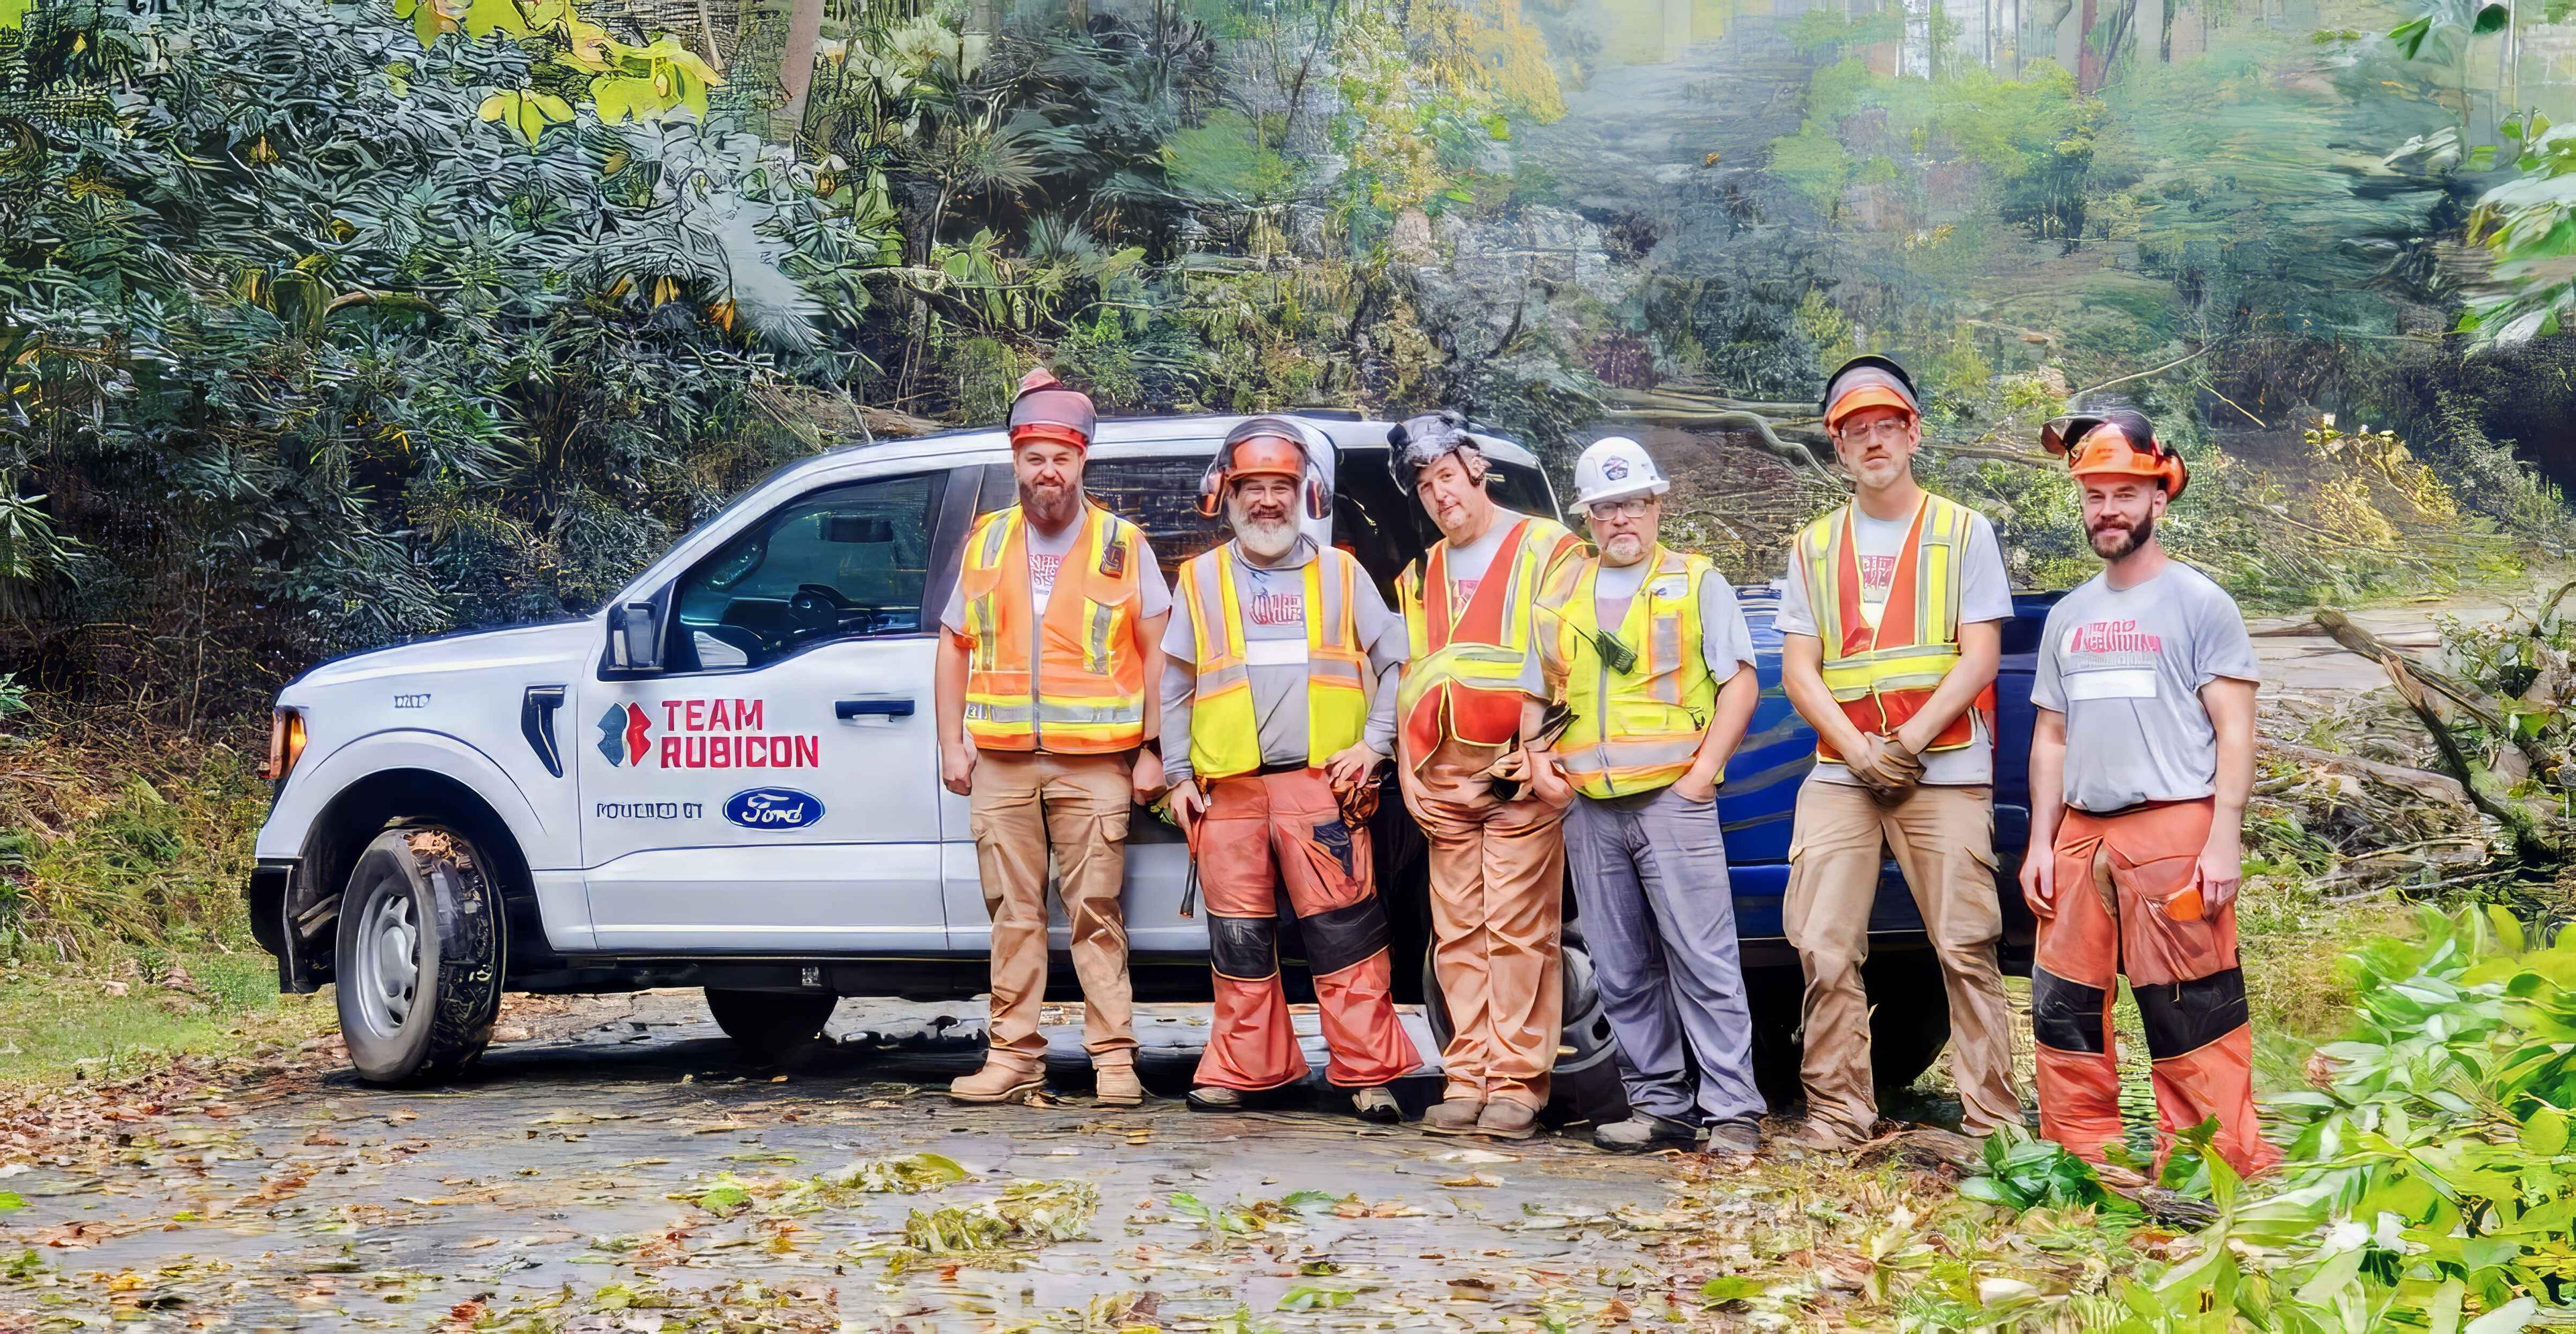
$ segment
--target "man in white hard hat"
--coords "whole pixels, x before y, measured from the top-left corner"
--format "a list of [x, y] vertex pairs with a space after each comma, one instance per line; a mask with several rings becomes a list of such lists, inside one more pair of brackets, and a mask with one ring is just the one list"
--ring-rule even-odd
[[1692, 1147], [1705, 1127], [1711, 1152], [1748, 1155], [1759, 1150], [1763, 1102], [1752, 1073], [1751, 1030], [1715, 789], [1752, 716], [1760, 691], [1748, 630], [1734, 590], [1705, 556], [1668, 549], [1660, 542], [1661, 500], [1670, 485], [1638, 443], [1614, 436], [1591, 445], [1576, 462], [1577, 508], [1587, 517], [1596, 555], [1569, 568], [1550, 592], [1549, 674], [1562, 681], [1571, 721], [1555, 749], [1576, 792], [1566, 823], [1566, 852], [1583, 930], [1613, 1033], [1631, 1116], [1593, 1131], [1595, 1144], [1617, 1152]]

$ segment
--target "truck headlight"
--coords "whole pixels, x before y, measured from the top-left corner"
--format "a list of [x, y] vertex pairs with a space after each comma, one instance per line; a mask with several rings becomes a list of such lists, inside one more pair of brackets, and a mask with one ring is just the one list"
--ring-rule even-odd
[[299, 710], [281, 707], [274, 710], [267, 763], [261, 776], [272, 782], [283, 782], [299, 760], [306, 743], [305, 723]]

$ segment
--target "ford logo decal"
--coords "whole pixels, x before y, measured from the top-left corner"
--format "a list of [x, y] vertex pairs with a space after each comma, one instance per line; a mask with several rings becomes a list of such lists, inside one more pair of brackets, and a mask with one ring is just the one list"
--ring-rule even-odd
[[804, 792], [781, 788], [759, 788], [738, 793], [728, 800], [724, 809], [725, 819], [739, 826], [761, 830], [791, 830], [807, 828], [819, 823], [826, 809], [819, 799]]

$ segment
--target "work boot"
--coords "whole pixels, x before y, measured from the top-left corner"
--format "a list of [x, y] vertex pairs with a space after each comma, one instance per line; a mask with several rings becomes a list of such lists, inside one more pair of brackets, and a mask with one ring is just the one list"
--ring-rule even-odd
[[1381, 1124], [1397, 1124], [1403, 1120], [1402, 1108], [1389, 1090], [1383, 1086], [1371, 1086], [1356, 1089], [1351, 1096], [1356, 1114], [1364, 1121]]
[[1737, 1119], [1718, 1122], [1709, 1128], [1706, 1151], [1713, 1155], [1750, 1156], [1759, 1152], [1763, 1139], [1758, 1121], [1751, 1119]]
[[1464, 1135], [1477, 1133], [1479, 1120], [1485, 1105], [1483, 1098], [1472, 1096], [1452, 1096], [1427, 1111], [1421, 1122], [1422, 1128], [1429, 1133], [1441, 1135]]
[[1615, 1152], [1641, 1152], [1664, 1148], [1692, 1149], [1697, 1144], [1698, 1128], [1691, 1123], [1642, 1112], [1634, 1112], [1627, 1120], [1600, 1125], [1591, 1134], [1596, 1147]]
[[1219, 1086], [1199, 1086], [1191, 1089], [1185, 1096], [1185, 1105], [1193, 1112], [1216, 1113], [1241, 1111], [1245, 1105], [1243, 1092], [1234, 1088]]
[[1476, 1122], [1474, 1133], [1482, 1136], [1510, 1140], [1528, 1139], [1538, 1131], [1536, 1110], [1510, 1100], [1498, 1098], [1488, 1102]]
[[1140, 1106], [1145, 1098], [1144, 1090], [1132, 1064], [1095, 1065], [1095, 1100], [1102, 1106], [1125, 1107]]
[[1042, 1068], [995, 1056], [989, 1056], [979, 1071], [954, 1079], [949, 1087], [949, 1095], [955, 1102], [977, 1105], [1005, 1104], [1026, 1102], [1042, 1090], [1045, 1081]]
[[1811, 1152], [1845, 1152], [1857, 1147], [1862, 1141], [1861, 1137], [1847, 1132], [1833, 1123], [1811, 1117], [1798, 1122], [1780, 1137], [1790, 1144]]

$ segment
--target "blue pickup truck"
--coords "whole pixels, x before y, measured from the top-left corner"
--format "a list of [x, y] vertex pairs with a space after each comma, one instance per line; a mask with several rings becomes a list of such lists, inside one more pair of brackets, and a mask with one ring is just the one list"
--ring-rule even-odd
[[[247, 890], [252, 924], [290, 992], [333, 984], [353, 1064], [370, 1081], [437, 1080], [480, 1056], [504, 991], [569, 993], [698, 986], [727, 1034], [766, 1055], [811, 1042], [844, 995], [956, 1001], [984, 990], [990, 937], [965, 803], [938, 783], [930, 684], [939, 610], [975, 517], [1015, 501], [1004, 435], [983, 430], [840, 448], [782, 467], [651, 560], [607, 605], [586, 616], [402, 645], [318, 665], [278, 697], [270, 763], [277, 791]], [[1777, 1097], [1793, 1093], [1800, 974], [1778, 928], [1792, 800], [1814, 746], [1777, 689], [1777, 641], [1764, 592], [1747, 592], [1767, 692], [1722, 794], [1766, 1080]], [[1193, 507], [1201, 469], [1235, 417], [1171, 417], [1103, 422], [1085, 480], [1097, 500], [1143, 525], [1167, 574], [1219, 534]], [[1209, 995], [1205, 919], [1182, 914], [1188, 854], [1170, 825], [1141, 812], [1132, 823], [1125, 908], [1139, 998], [1204, 1001]], [[1437, 533], [1385, 470], [1385, 424], [1321, 412], [1307, 419], [1332, 441], [1333, 513], [1309, 524], [1386, 585]], [[1911, 1082], [1946, 1041], [1946, 1010], [1910, 898], [1892, 870], [1876, 911], [1870, 967], [1881, 1083]], [[1396, 932], [1400, 999], [1424, 1003], [1436, 1033], [1444, 1021], [1427, 978], [1428, 909], [1420, 833], [1391, 799], [1379, 814], [1377, 857]], [[1997, 851], [2009, 876], [2027, 829], [2023, 773], [2031, 652], [2044, 607], [2031, 602], [2007, 634]], [[1585, 1115], [1617, 1090], [1576, 921], [1570, 931], [1565, 1096]], [[1493, 439], [1494, 487], [1505, 505], [1557, 513], [1546, 477], [1526, 449]], [[2028, 923], [2008, 893], [2008, 958], [2027, 959]]]

